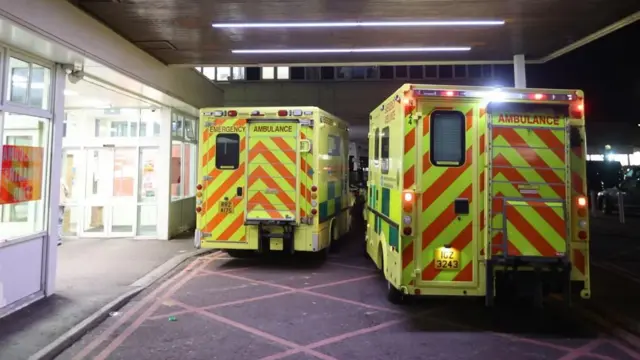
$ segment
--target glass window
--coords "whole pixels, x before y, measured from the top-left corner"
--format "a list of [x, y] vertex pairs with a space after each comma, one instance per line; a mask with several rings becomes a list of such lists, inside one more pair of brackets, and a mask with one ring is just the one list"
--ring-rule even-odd
[[182, 137], [184, 136], [183, 127], [184, 117], [181, 115], [174, 113], [172, 116], [172, 136], [175, 137]]
[[390, 145], [390, 127], [385, 127], [382, 132], [381, 139], [381, 166], [383, 174], [388, 174], [389, 172]]
[[244, 80], [245, 78], [245, 68], [243, 67], [233, 67], [232, 72], [232, 76], [233, 80]]
[[239, 165], [239, 161], [240, 143], [238, 134], [220, 134], [216, 136], [216, 168], [221, 169], [237, 169]]
[[214, 67], [203, 67], [202, 69], [202, 73], [208, 78], [211, 80], [215, 80], [216, 78], [216, 68]]
[[437, 65], [426, 65], [425, 68], [425, 78], [437, 78], [438, 76], [438, 69]]
[[171, 160], [170, 168], [171, 178], [171, 200], [177, 200], [183, 198], [184, 194], [182, 183], [182, 143], [179, 141], [172, 141]]
[[231, 67], [217, 67], [216, 72], [216, 80], [219, 81], [230, 81], [232, 77]]
[[31, 76], [28, 105], [34, 107], [42, 109], [49, 109], [50, 100], [51, 78], [51, 70], [42, 66], [36, 64], [32, 64], [31, 72]]
[[376, 66], [370, 66], [372, 67], [367, 67], [367, 73], [366, 78], [369, 79], [378, 79], [379, 77], [379, 68]]
[[468, 65], [467, 68], [468, 73], [468, 77], [473, 78], [481, 78], [482, 76], [482, 69], [481, 65]]
[[186, 139], [191, 140], [196, 140], [196, 121], [195, 119], [185, 118], [184, 123], [185, 130], [185, 134], [184, 135]]
[[352, 70], [351, 75], [352, 79], [365, 79], [367, 71], [367, 68], [365, 67], [353, 67]]
[[412, 79], [422, 79], [424, 75], [423, 72], [424, 69], [423, 66], [419, 66], [418, 65], [414, 66], [409, 66], [409, 77]]
[[461, 166], [465, 161], [465, 115], [458, 111], [438, 111], [431, 113], [431, 144], [432, 148], [431, 155], [431, 162], [437, 166]]
[[49, 109], [50, 105], [51, 77], [51, 70], [40, 65], [31, 63], [12, 57], [9, 62], [9, 68], [10, 80], [8, 84], [7, 100], [11, 102], [25, 105], [42, 109]]
[[195, 144], [185, 143], [183, 153], [184, 159], [183, 163], [184, 185], [184, 195], [188, 197], [195, 196], [196, 190], [195, 186], [197, 182], [197, 145]]
[[277, 79], [281, 79], [288, 80], [290, 77], [290, 71], [289, 67], [277, 67]]
[[133, 198], [134, 196], [136, 169], [136, 150], [132, 148], [120, 148], [116, 147], [113, 154], [114, 158], [113, 169], [113, 197], [129, 197]]
[[27, 105], [28, 101], [28, 94], [27, 90], [29, 82], [30, 70], [29, 63], [12, 57], [10, 58], [9, 67], [10, 80], [9, 84], [8, 99], [11, 102]]
[[291, 80], [305, 80], [305, 68], [303, 67], [291, 67], [290, 70], [290, 76]]
[[397, 78], [401, 78], [403, 79], [408, 77], [408, 70], [407, 66], [403, 65], [401, 66], [395, 66], [395, 77]]
[[394, 67], [392, 66], [380, 66], [380, 78], [383, 79], [393, 79], [394, 77]]
[[156, 200], [158, 187], [160, 179], [157, 170], [159, 149], [155, 148], [141, 148], [139, 154], [139, 178], [138, 201], [144, 203], [155, 202]]
[[47, 203], [45, 194], [48, 174], [47, 160], [49, 156], [49, 120], [29, 116], [7, 113], [0, 120], [2, 128], [2, 138], [0, 142], [2, 146], [2, 168], [0, 179], [0, 186], [9, 191], [0, 193], [0, 242], [41, 232], [46, 229]]
[[454, 74], [455, 78], [466, 78], [467, 76], [467, 70], [466, 65], [455, 65], [454, 68]]
[[140, 137], [159, 137], [160, 135], [162, 116], [160, 111], [148, 109], [143, 109], [141, 112]]
[[439, 78], [448, 79], [453, 78], [453, 66], [451, 65], [439, 65], [438, 68], [438, 76]]
[[321, 80], [333, 80], [335, 77], [335, 67], [321, 67], [320, 71], [321, 73]]
[[274, 67], [262, 67], [262, 79], [265, 80], [271, 80], [275, 79], [275, 71]]
[[341, 154], [341, 142], [340, 137], [331, 135], [330, 134], [327, 138], [328, 144], [327, 148], [328, 150], [328, 155], [331, 156], [340, 156]]
[[305, 70], [305, 79], [308, 80], [320, 80], [321, 78], [321, 68], [319, 67], [306, 67]]

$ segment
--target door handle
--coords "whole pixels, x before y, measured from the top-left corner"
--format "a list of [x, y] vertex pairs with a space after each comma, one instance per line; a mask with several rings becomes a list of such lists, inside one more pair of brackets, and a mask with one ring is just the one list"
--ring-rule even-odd
[[243, 195], [243, 187], [237, 187], [237, 195], [238, 197], [242, 197]]

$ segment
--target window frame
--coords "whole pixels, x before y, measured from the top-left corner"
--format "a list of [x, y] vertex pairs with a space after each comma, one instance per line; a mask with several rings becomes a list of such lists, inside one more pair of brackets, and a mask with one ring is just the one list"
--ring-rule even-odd
[[374, 161], [379, 161], [380, 159], [380, 129], [378, 128], [376, 128], [374, 132]]
[[[387, 126], [382, 129], [380, 140], [380, 156], [381, 168], [382, 174], [389, 174], [390, 170], [390, 133], [391, 127]], [[384, 151], [385, 139], [387, 144], [386, 157]], [[386, 163], [386, 168], [385, 166]]]
[[[215, 163], [214, 165], [216, 169], [224, 171], [225, 170], [234, 170], [234, 171], [238, 169], [240, 164], [240, 138], [239, 134], [235, 133], [221, 133], [216, 135], [215, 142], [216, 150], [215, 159]], [[233, 137], [237, 142], [237, 148], [238, 146], [237, 155], [235, 158], [235, 164], [232, 168], [230, 167], [220, 167], [219, 162], [220, 156], [218, 156], [218, 152], [221, 147], [218, 143], [218, 139], [222, 136], [225, 137], [225, 136], [230, 138]]]
[[[460, 110], [435, 110], [430, 114], [429, 125], [431, 151], [430, 152], [430, 161], [432, 165], [442, 167], [463, 167], [467, 160], [466, 153], [466, 117]], [[450, 114], [458, 116], [459, 118], [461, 130], [460, 135], [460, 145], [461, 155], [460, 160], [457, 165], [447, 164], [441, 164], [448, 161], [440, 161], [440, 165], [436, 159], [436, 153], [437, 151], [435, 146], [436, 140], [435, 127], [436, 119], [435, 114]]]

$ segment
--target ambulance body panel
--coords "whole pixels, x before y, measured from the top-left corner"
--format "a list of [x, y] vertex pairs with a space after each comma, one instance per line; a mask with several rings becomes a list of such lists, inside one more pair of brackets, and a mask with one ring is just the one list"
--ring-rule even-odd
[[369, 152], [370, 158], [367, 209], [367, 252], [377, 265], [382, 268], [389, 283], [389, 291], [397, 294], [486, 296], [489, 305], [502, 279], [518, 274], [520, 285], [532, 281], [552, 290], [561, 289], [568, 297], [572, 284], [586, 298], [590, 296], [588, 215], [586, 205], [586, 150], [582, 91], [534, 89], [502, 89], [406, 84], [383, 103], [370, 115]]
[[199, 169], [198, 175], [196, 247], [256, 251], [302, 251], [317, 252], [329, 247], [332, 240], [336, 240], [348, 231], [349, 216], [348, 173], [348, 126], [342, 120], [316, 107], [244, 107], [202, 109], [200, 118]]

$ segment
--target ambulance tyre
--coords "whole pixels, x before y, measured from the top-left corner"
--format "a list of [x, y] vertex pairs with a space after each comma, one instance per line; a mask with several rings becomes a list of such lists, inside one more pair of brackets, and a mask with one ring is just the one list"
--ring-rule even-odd
[[392, 285], [388, 280], [387, 282], [387, 288], [388, 286], [387, 297], [388, 301], [394, 304], [400, 305], [405, 303], [406, 302], [406, 298], [404, 294], [399, 290]]
[[405, 303], [406, 299], [405, 295], [388, 281], [385, 276], [385, 268], [383, 250], [380, 244], [378, 251], [378, 256], [379, 262], [381, 266], [381, 272], [386, 281], [387, 285], [387, 300], [393, 304], [399, 305]]

